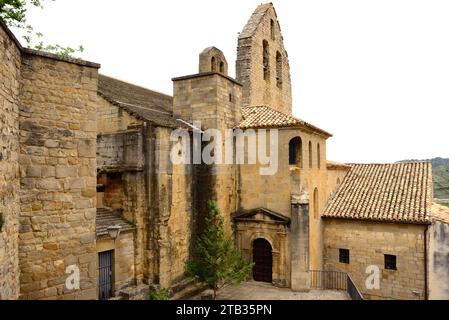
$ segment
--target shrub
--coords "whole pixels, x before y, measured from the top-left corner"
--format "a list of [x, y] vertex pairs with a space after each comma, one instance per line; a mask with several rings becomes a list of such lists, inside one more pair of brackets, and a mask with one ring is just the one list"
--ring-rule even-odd
[[150, 291], [149, 296], [149, 300], [169, 300], [169, 289], [168, 289], [163, 288], [158, 291]]

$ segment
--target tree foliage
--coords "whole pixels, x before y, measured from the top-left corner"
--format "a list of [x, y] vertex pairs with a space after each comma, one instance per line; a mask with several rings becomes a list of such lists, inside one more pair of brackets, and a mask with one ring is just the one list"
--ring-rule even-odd
[[43, 9], [43, 0], [0, 0], [0, 18], [2, 18], [9, 27], [20, 29], [25, 31], [25, 35], [22, 37], [24, 40], [27, 48], [29, 48], [56, 54], [62, 57], [73, 57], [74, 54], [78, 52], [80, 53], [84, 51], [84, 47], [80, 45], [78, 48], [67, 47], [56, 44], [55, 45], [49, 44], [45, 44], [43, 40], [43, 34], [39, 32], [35, 32], [33, 27], [27, 23], [27, 17], [26, 15], [28, 6], [34, 6]]
[[157, 291], [150, 291], [149, 296], [149, 300], [169, 300], [170, 298], [169, 289], [163, 288]]
[[218, 290], [229, 284], [237, 285], [246, 279], [253, 268], [253, 264], [245, 261], [238, 250], [236, 249], [232, 240], [226, 238], [224, 231], [224, 223], [218, 207], [215, 201], [208, 201], [209, 214], [206, 218], [206, 229], [200, 236], [196, 246], [196, 257], [187, 264], [187, 274], [197, 280], [197, 281], [206, 285], [214, 292], [213, 299], [215, 300]]
[[43, 8], [42, 1], [40, 0], [31, 0], [27, 1], [25, 0], [0, 0], [0, 15], [7, 25], [11, 27], [24, 28], [26, 27], [26, 19], [27, 5], [29, 4], [38, 7]]

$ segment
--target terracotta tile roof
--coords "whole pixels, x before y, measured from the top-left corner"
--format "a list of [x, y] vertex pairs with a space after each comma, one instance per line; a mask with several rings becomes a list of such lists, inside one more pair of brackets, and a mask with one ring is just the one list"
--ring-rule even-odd
[[430, 211], [433, 199], [432, 188], [432, 170], [430, 162], [414, 162], [412, 163], [378, 164], [353, 164], [351, 169], [338, 189], [331, 197], [323, 213], [323, 218], [333, 218], [380, 221], [411, 223], [430, 223]]
[[134, 230], [134, 226], [122, 217], [119, 210], [115, 210], [108, 208], [97, 208], [96, 223], [96, 233], [97, 237], [107, 235], [108, 233], [107, 228], [111, 226], [121, 226], [120, 232]]
[[432, 219], [443, 222], [444, 223], [449, 224], [449, 207], [444, 206], [439, 204], [434, 203], [432, 206], [431, 211]]
[[243, 120], [239, 123], [237, 127], [241, 129], [258, 128], [292, 127], [299, 126], [307, 127], [312, 130], [320, 133], [328, 137], [332, 136], [331, 134], [302, 120], [296, 118], [291, 115], [287, 115], [268, 106], [255, 106], [249, 107], [242, 108], [242, 114]]
[[173, 117], [172, 112], [173, 98], [167, 95], [150, 90], [109, 77], [103, 75], [99, 75], [98, 90], [98, 94], [110, 103], [119, 107], [125, 110], [132, 115], [143, 120], [149, 121], [159, 126], [174, 128], [184, 128], [188, 129], [184, 122], [178, 120]]

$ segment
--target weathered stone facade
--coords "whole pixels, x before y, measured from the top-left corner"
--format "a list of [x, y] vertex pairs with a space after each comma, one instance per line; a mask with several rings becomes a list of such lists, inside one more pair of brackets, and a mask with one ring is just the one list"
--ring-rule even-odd
[[272, 4], [265, 4], [258, 7], [239, 36], [238, 43], [236, 69], [236, 78], [243, 86], [243, 106], [249, 106], [268, 105], [286, 114], [291, 114], [292, 108], [291, 82], [288, 55], [284, 47], [282, 34], [275, 10]]
[[[238, 167], [241, 179], [240, 205], [242, 210], [262, 207], [279, 213], [287, 217], [291, 218], [291, 195], [308, 194], [310, 209], [310, 268], [315, 269], [320, 269], [322, 265], [322, 258], [321, 221], [319, 213], [327, 201], [327, 174], [325, 161], [326, 157], [326, 138], [319, 134], [307, 131], [303, 128], [288, 128], [279, 130], [278, 140], [279, 144], [278, 152], [279, 166], [275, 175], [262, 176], [259, 171], [261, 167], [259, 164], [253, 165], [246, 164]], [[289, 141], [300, 136], [302, 144], [302, 164], [289, 165]], [[313, 198], [315, 190], [317, 190], [318, 201], [314, 203]], [[316, 145], [320, 144], [320, 155], [318, 158]], [[319, 157], [321, 164], [318, 168]], [[308, 151], [311, 146], [311, 152]]]
[[[97, 137], [98, 145], [97, 150], [98, 182], [103, 188], [101, 198], [103, 207], [121, 210], [123, 218], [136, 226], [134, 239], [128, 237], [127, 246], [134, 249], [134, 256], [125, 255], [130, 259], [135, 281], [125, 283], [137, 285], [144, 283], [161, 285], [163, 287], [171, 287], [184, 279], [185, 265], [191, 254], [192, 233], [195, 229], [192, 225], [194, 219], [192, 206], [193, 198], [192, 168], [188, 165], [176, 165], [171, 163], [170, 155], [174, 142], [170, 142], [170, 135], [175, 128], [160, 126], [146, 119], [132, 115], [129, 111], [101, 98], [98, 110], [100, 118]], [[115, 269], [116, 279], [129, 279], [126, 269]], [[116, 293], [126, 287], [118, 281], [115, 285]], [[103, 248], [103, 243], [97, 243], [98, 248]], [[120, 250], [111, 246], [109, 250]]]
[[[293, 290], [309, 290], [311, 270], [341, 271], [350, 274], [367, 299], [418, 299], [447, 297], [449, 289], [438, 280], [448, 278], [446, 265], [449, 212], [443, 211], [435, 221], [427, 209], [432, 201], [430, 164], [406, 164], [396, 172], [387, 165], [371, 165], [384, 170], [367, 177], [364, 185], [345, 186], [346, 182], [360, 182], [359, 176], [377, 171], [327, 161], [326, 144], [331, 134], [293, 116], [289, 64], [273, 4], [264, 4], [257, 8], [238, 39], [237, 80], [228, 76], [228, 64], [222, 52], [214, 47], [207, 48], [199, 56], [199, 73], [173, 79], [173, 97], [98, 74], [99, 65], [84, 61], [67, 59], [22, 48], [5, 26], [0, 21], [0, 76], [0, 214], [5, 221], [0, 237], [0, 299], [107, 299], [115, 296], [129, 298], [134, 289], [139, 297], [150, 286], [180, 288], [186, 284], [185, 270], [187, 262], [193, 256], [196, 239], [203, 228], [208, 200], [215, 199], [224, 218], [226, 235], [233, 238], [246, 259], [258, 262], [253, 276]], [[204, 152], [207, 143], [215, 143], [209, 155], [217, 161], [212, 164], [191, 155], [189, 163], [173, 163], [174, 149], [179, 157], [196, 148], [177, 150], [179, 142], [171, 136], [180, 129], [191, 142], [199, 137]], [[228, 130], [235, 136], [246, 129], [245, 163], [226, 163]], [[265, 134], [266, 156], [278, 153], [273, 174], [261, 174], [268, 166], [260, 161], [250, 162], [249, 147], [255, 147], [256, 155]], [[371, 264], [381, 269], [380, 290], [365, 288], [366, 269]], [[80, 289], [67, 289], [67, 267], [80, 268]], [[326, 211], [333, 200], [337, 208], [346, 203], [339, 220], [328, 216]], [[397, 256], [397, 270], [383, 269], [385, 254]], [[362, 217], [360, 212], [386, 199], [386, 206]], [[350, 264], [340, 262], [339, 249], [350, 250]], [[270, 129], [277, 130], [277, 145], [271, 145]], [[383, 180], [390, 181], [368, 197], [368, 193]], [[207, 136], [206, 129], [217, 129], [218, 136]], [[111, 260], [109, 266], [100, 260], [106, 252]], [[345, 201], [334, 200], [341, 194]], [[381, 221], [371, 221], [374, 214]], [[387, 192], [391, 184], [397, 189]], [[102, 292], [104, 284], [112, 286]]]
[[[326, 219], [324, 230], [324, 269], [332, 271], [343, 271], [349, 273], [365, 297], [371, 299], [424, 299], [426, 290], [425, 281], [425, 225], [405, 225], [341, 220], [335, 219], [330, 220]], [[379, 289], [367, 289], [365, 282], [370, 274], [366, 272], [369, 266], [377, 266], [381, 272]], [[397, 256], [397, 270], [387, 270], [384, 266], [384, 254]], [[350, 251], [349, 264], [339, 262], [339, 249], [346, 249]]]
[[[65, 60], [55, 56], [22, 48], [2, 22], [0, 27], [1, 43], [4, 52], [1, 66], [3, 82], [0, 92], [2, 96], [2, 147], [1, 176], [3, 181], [8, 181], [8, 187], [2, 187], [1, 210], [6, 222], [2, 236], [4, 254], [0, 255], [2, 299], [18, 298], [20, 285], [20, 297], [24, 299], [49, 298], [95, 298], [97, 278], [95, 248], [95, 186], [97, 71], [99, 65], [81, 61]], [[69, 292], [63, 288], [67, 277], [66, 268], [71, 265], [77, 265], [83, 278], [79, 290]]]
[[[21, 275], [21, 293], [23, 298], [55, 298], [63, 296], [67, 298], [96, 298], [96, 270], [95, 231], [96, 185], [96, 107], [97, 67], [75, 64], [25, 53], [22, 58], [22, 85], [20, 95], [20, 123], [21, 207], [20, 257]], [[66, 277], [66, 267], [78, 264], [82, 277], [80, 291], [73, 293], [64, 289]]]
[[[241, 120], [241, 110], [242, 88], [239, 83], [225, 75], [211, 72], [212, 73], [202, 73], [173, 79], [174, 83], [174, 116], [194, 123], [198, 122], [202, 129], [218, 129], [221, 134], [221, 150], [225, 150], [224, 140], [226, 136], [225, 131], [233, 128]], [[231, 233], [231, 214], [237, 211], [237, 193], [236, 186], [238, 178], [236, 165], [224, 164], [224, 151], [218, 164], [211, 165], [205, 164], [198, 169], [198, 197], [196, 205], [199, 211], [199, 217], [204, 217], [207, 206], [207, 200], [216, 199], [225, 221], [226, 232]], [[209, 137], [212, 142], [214, 137]]]
[[0, 218], [5, 222], [0, 231], [0, 300], [9, 299], [16, 299], [19, 295], [19, 238], [18, 240], [20, 206], [19, 201], [20, 177], [18, 160], [19, 156], [19, 109], [18, 98], [20, 79], [21, 54], [20, 49], [4, 27], [0, 25], [0, 50], [1, 54], [0, 63]]
[[428, 249], [428, 253], [429, 295], [429, 299], [442, 300], [449, 300], [449, 218], [448, 209], [439, 205], [434, 205], [434, 220], [427, 233]]

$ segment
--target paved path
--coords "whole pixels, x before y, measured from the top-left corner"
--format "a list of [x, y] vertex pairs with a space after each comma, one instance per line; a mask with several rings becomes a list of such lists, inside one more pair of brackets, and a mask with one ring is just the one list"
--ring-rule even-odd
[[[311, 290], [308, 292], [294, 292], [290, 289], [286, 288], [277, 288], [270, 284], [260, 282], [250, 281], [244, 283], [239, 286], [230, 286], [220, 290], [216, 300], [349, 300], [348, 294], [344, 291], [318, 290]], [[210, 291], [206, 291], [191, 298], [193, 300], [200, 300], [202, 295], [206, 294]]]

